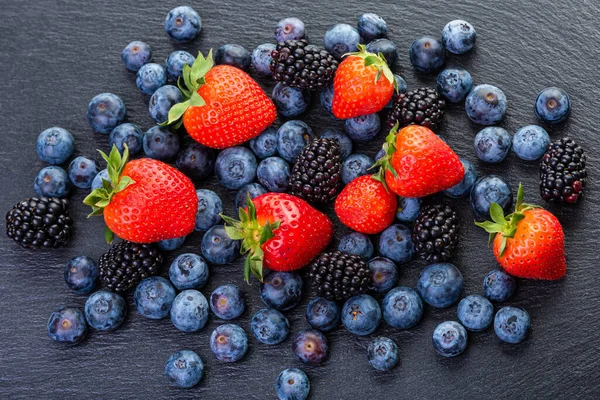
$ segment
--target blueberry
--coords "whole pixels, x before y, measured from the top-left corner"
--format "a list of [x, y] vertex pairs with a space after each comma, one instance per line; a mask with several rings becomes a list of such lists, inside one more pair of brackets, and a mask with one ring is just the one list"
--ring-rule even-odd
[[523, 309], [519, 307], [505, 306], [497, 312], [494, 318], [494, 330], [496, 334], [502, 341], [513, 344], [522, 342], [526, 337], [530, 329], [531, 323], [529, 314]]
[[321, 92], [320, 96], [320, 100], [323, 107], [329, 114], [330, 115], [335, 118], [335, 117], [332, 110], [332, 103], [334, 95], [334, 89], [333, 84], [328, 84], [330, 85], [325, 86]]
[[190, 289], [180, 292], [173, 301], [170, 312], [171, 323], [179, 330], [186, 332], [194, 332], [202, 329], [206, 324], [208, 320], [209, 310], [209, 306], [207, 301], [203, 294], [196, 290]]
[[370, 42], [376, 39], [383, 38], [387, 37], [388, 31], [387, 25], [384, 19], [378, 15], [374, 13], [365, 13], [358, 18], [358, 22], [357, 26], [359, 34], [365, 42]]
[[249, 68], [251, 61], [251, 53], [247, 49], [240, 45], [236, 44], [226, 44], [219, 47], [215, 53], [214, 60], [216, 65], [228, 65], [247, 71]]
[[142, 66], [137, 73], [136, 78], [136, 85], [143, 94], [151, 95], [159, 88], [166, 84], [167, 76], [165, 68], [161, 65], [156, 63], [149, 63]]
[[203, 376], [204, 372], [204, 368], [203, 363], [199, 356], [194, 352], [189, 350], [182, 350], [173, 354], [168, 360], [165, 366], [165, 373], [171, 385], [180, 388], [190, 388], [199, 383]]
[[156, 244], [159, 249], [163, 251], [172, 251], [177, 249], [182, 246], [186, 238], [186, 236], [171, 239], [167, 239], [157, 242]]
[[148, 109], [150, 117], [158, 124], [162, 124], [168, 120], [169, 109], [176, 104], [184, 101], [184, 97], [179, 88], [172, 85], [164, 85], [166, 86], [159, 87], [152, 95], [149, 101]]
[[567, 93], [562, 89], [555, 87], [548, 87], [541, 91], [538, 95], [535, 103], [534, 110], [537, 116], [541, 121], [552, 125], [561, 123], [567, 120], [569, 116], [571, 107], [570, 103], [570, 99]]
[[53, 340], [61, 343], [72, 344], [76, 344], [82, 341], [88, 333], [88, 327], [83, 314], [79, 309], [64, 307], [60, 307], [51, 314], [47, 326], [48, 335]]
[[445, 357], [453, 357], [459, 355], [466, 349], [467, 343], [467, 332], [463, 326], [459, 323], [454, 321], [446, 321], [439, 324], [434, 330], [432, 339], [435, 350], [441, 355]]
[[471, 50], [475, 44], [477, 35], [474, 26], [463, 20], [453, 20], [446, 24], [442, 31], [442, 40], [447, 50], [452, 53], [457, 54], [463, 54]]
[[108, 169], [104, 169], [99, 172], [98, 173], [94, 178], [91, 185], [91, 189], [92, 191], [96, 189], [102, 188], [103, 184], [103, 179], [108, 181], [111, 182], [108, 175]]
[[180, 143], [179, 136], [165, 127], [157, 126], [152, 126], [145, 134], [143, 138], [143, 149], [146, 156], [155, 159], [166, 162], [174, 159], [178, 152], [180, 147]]
[[289, 368], [282, 371], [278, 377], [275, 386], [277, 395], [280, 400], [304, 400], [307, 398], [310, 391], [310, 381], [304, 372], [297, 368]]
[[392, 260], [384, 257], [375, 257], [368, 262], [371, 275], [371, 282], [370, 289], [377, 293], [385, 293], [397, 284], [399, 279], [397, 267]]
[[124, 48], [121, 54], [122, 61], [127, 69], [136, 73], [142, 66], [151, 61], [152, 57], [152, 51], [151, 46], [144, 42], [140, 41], [132, 41]]
[[322, 363], [327, 356], [329, 347], [327, 339], [320, 331], [313, 329], [304, 329], [297, 333], [292, 342], [292, 349], [297, 358], [304, 363], [314, 365]]
[[218, 155], [215, 164], [215, 172], [219, 183], [227, 189], [236, 190], [253, 181], [256, 175], [257, 161], [253, 153], [245, 147], [237, 146], [224, 149]]
[[258, 136], [254, 138], [249, 141], [249, 148], [253, 151], [257, 158], [263, 159], [277, 155], [277, 130], [273, 127], [268, 127]]
[[105, 290], [101, 290], [90, 295], [85, 304], [85, 317], [90, 327], [96, 330], [103, 331], [111, 331], [117, 329], [123, 322], [127, 313], [127, 305], [124, 299], [121, 295]]
[[138, 125], [131, 123], [123, 123], [114, 128], [111, 132], [109, 138], [109, 147], [112, 149], [115, 145], [122, 155], [124, 148], [123, 144], [127, 145], [130, 155], [138, 154], [143, 149], [143, 139], [144, 133]]
[[274, 37], [277, 42], [283, 42], [287, 40], [299, 40], [305, 38], [305, 26], [303, 22], [299, 19], [294, 17], [289, 17], [281, 20], [277, 23], [274, 34]]
[[314, 328], [326, 332], [330, 331], [336, 327], [339, 323], [341, 318], [341, 310], [339, 306], [335, 301], [331, 301], [321, 297], [317, 297], [309, 302], [306, 311], [306, 321]]
[[418, 216], [420, 211], [421, 200], [418, 198], [406, 198], [398, 197], [397, 205], [396, 218], [399, 222], [407, 223], [414, 222]]
[[488, 175], [477, 180], [472, 189], [470, 195], [470, 201], [472, 209], [476, 217], [481, 220], [490, 218], [489, 213], [490, 206], [494, 202], [499, 204], [507, 214], [513, 202], [513, 195], [510, 187], [501, 177], [494, 175]]
[[311, 95], [308, 90], [304, 90], [294, 87], [287, 86], [281, 83], [277, 83], [272, 92], [272, 98], [278, 112], [281, 116], [286, 118], [295, 117], [305, 112], [310, 104], [311, 99]]
[[200, 16], [194, 9], [188, 6], [180, 6], [173, 9], [167, 14], [164, 25], [166, 33], [174, 40], [180, 42], [189, 42], [198, 36], [201, 30], [202, 25]]
[[108, 134], [117, 126], [122, 123], [126, 115], [126, 108], [120, 97], [111, 93], [101, 93], [93, 98], [88, 105], [87, 115], [87, 119], [90, 126], [96, 133]]
[[344, 160], [352, 154], [352, 150], [353, 146], [352, 141], [348, 135], [341, 131], [336, 129], [326, 129], [324, 133], [320, 136], [323, 138], [331, 139], [336, 141], [340, 147], [341, 159]]
[[382, 371], [386, 371], [392, 369], [398, 362], [398, 348], [394, 341], [386, 337], [378, 337], [369, 343], [368, 350], [368, 359], [371, 366], [377, 370]]
[[248, 340], [245, 331], [237, 325], [231, 324], [226, 324], [218, 327], [212, 332], [210, 340], [210, 346], [213, 353], [217, 359], [223, 362], [237, 362], [245, 355], [248, 349]]
[[290, 176], [290, 166], [286, 161], [278, 157], [270, 157], [261, 161], [257, 169], [257, 180], [270, 192], [286, 192], [289, 187], [288, 181]]
[[472, 78], [469, 72], [462, 68], [445, 68], [438, 76], [436, 81], [437, 83], [437, 89], [439, 93], [452, 103], [457, 103], [463, 101], [472, 88], [473, 83]]
[[245, 208], [247, 204], [247, 196], [249, 195], [251, 199], [253, 199], [263, 194], [267, 193], [267, 190], [261, 185], [257, 183], [250, 183], [241, 188], [237, 193], [235, 198], [235, 202], [236, 210], [240, 208]]
[[65, 282], [69, 288], [79, 294], [89, 294], [94, 288], [98, 279], [99, 274], [99, 270], [95, 262], [91, 258], [84, 256], [79, 256], [69, 260], [66, 264], [66, 267], [64, 273]]
[[550, 138], [547, 132], [541, 127], [537, 125], [529, 125], [519, 129], [512, 138], [512, 149], [516, 156], [521, 159], [527, 161], [531, 161], [540, 159], [546, 151], [550, 143]]
[[347, 24], [337, 24], [331, 28], [325, 33], [324, 40], [324, 46], [326, 50], [334, 56], [337, 60], [341, 60], [343, 55], [347, 53], [356, 52], [358, 49], [357, 45], [360, 43], [360, 34], [355, 28]]
[[371, 53], [377, 54], [382, 53], [387, 63], [390, 68], [394, 66], [398, 58], [397, 48], [396, 44], [392, 41], [385, 38], [374, 40], [367, 44], [366, 50]]
[[341, 238], [338, 246], [338, 250], [345, 253], [360, 256], [366, 260], [370, 259], [373, 255], [374, 250], [373, 245], [369, 237], [362, 233], [357, 232], [353, 232], [345, 235]]
[[281, 157], [290, 163], [294, 163], [296, 159], [300, 154], [304, 148], [310, 141], [313, 137], [313, 133], [310, 127], [304, 122], [297, 120], [290, 120], [283, 124], [277, 131], [277, 149]]
[[469, 194], [478, 176], [475, 166], [469, 161], [465, 159], [461, 158], [461, 162], [464, 168], [465, 172], [463, 178], [459, 183], [444, 191], [444, 194], [452, 198], [459, 198], [465, 196]]
[[206, 189], [197, 189], [196, 193], [198, 201], [198, 207], [196, 217], [195, 230], [200, 231], [206, 231], [221, 222], [221, 218], [219, 214], [223, 212], [223, 207], [222, 202], [218, 194], [213, 191]]
[[380, 128], [380, 120], [378, 114], [374, 114], [364, 115], [345, 120], [345, 128], [348, 135], [352, 140], [359, 142], [368, 142], [375, 138], [379, 132]]
[[96, 161], [82, 156], [80, 156], [71, 161], [68, 168], [68, 174], [72, 184], [79, 188], [90, 188], [93, 180], [99, 171], [99, 166]]
[[36, 148], [38, 156], [42, 161], [55, 165], [63, 164], [71, 157], [74, 151], [74, 138], [72, 134], [65, 129], [58, 127], [53, 127], [45, 130], [37, 137]]
[[161, 319], [169, 315], [171, 307], [176, 295], [175, 289], [167, 279], [159, 276], [154, 276], [141, 281], [136, 288], [134, 294], [134, 302], [140, 314], [145, 317], [151, 319]]
[[457, 316], [460, 321], [467, 330], [478, 332], [486, 329], [491, 325], [494, 312], [493, 306], [488, 299], [480, 295], [470, 295], [460, 300], [457, 310]]
[[410, 288], [401, 286], [392, 289], [387, 293], [382, 302], [383, 314], [384, 320], [391, 326], [398, 329], [408, 329], [416, 325], [422, 319], [423, 313], [423, 303], [418, 293]]
[[491, 85], [483, 84], [475, 87], [468, 95], [465, 102], [465, 108], [468, 116], [474, 123], [485, 125], [494, 125], [502, 121], [506, 113], [507, 101], [506, 97], [503, 91], [496, 87]]
[[230, 239], [226, 233], [223, 225], [216, 225], [209, 229], [203, 236], [201, 244], [201, 252], [205, 259], [210, 263], [220, 265], [228, 264], [236, 259], [240, 250], [240, 241]]
[[283, 311], [291, 309], [299, 304], [302, 298], [303, 292], [303, 281], [299, 274], [294, 272], [284, 272], [270, 271], [264, 278], [260, 285], [260, 296], [262, 300], [267, 306]]
[[489, 163], [494, 164], [502, 162], [506, 157], [511, 149], [512, 139], [508, 131], [500, 127], [487, 127], [478, 132], [475, 138], [474, 143], [475, 151], [478, 158], [483, 161]]
[[176, 165], [179, 170], [191, 178], [201, 179], [205, 178], [212, 173], [215, 161], [215, 154], [213, 150], [198, 143], [191, 143], [184, 146], [177, 155]]
[[210, 297], [210, 308], [217, 317], [224, 320], [231, 320], [239, 317], [244, 312], [246, 305], [245, 300], [238, 286], [231, 284], [226, 284], [218, 287], [213, 291]]
[[460, 296], [463, 286], [463, 278], [461, 273], [453, 264], [447, 263], [435, 263], [427, 266], [421, 273], [418, 282], [417, 289], [423, 300], [430, 305], [436, 308], [446, 308], [455, 303]]
[[53, 197], [64, 198], [68, 196], [71, 188], [71, 183], [65, 170], [57, 166], [48, 166], [39, 171], [34, 181], [34, 189], [38, 197]]
[[344, 304], [342, 310], [342, 323], [349, 332], [356, 335], [363, 336], [368, 335], [374, 332], [380, 323], [382, 315], [381, 308], [375, 299], [369, 295], [365, 294], [350, 297]]
[[184, 253], [175, 258], [171, 264], [169, 270], [169, 278], [175, 287], [180, 290], [191, 289], [199, 289], [205, 286], [209, 277], [209, 270], [208, 266], [204, 260], [200, 255], [192, 253]]
[[165, 67], [168, 77], [175, 82], [177, 82], [178, 78], [182, 76], [184, 65], [188, 64], [191, 68], [195, 61], [195, 57], [190, 53], [186, 51], [181, 50], [177, 50], [170, 53], [165, 62]]
[[422, 72], [429, 73], [440, 69], [445, 64], [445, 49], [443, 43], [439, 40], [429, 36], [425, 36], [413, 42], [410, 48], [410, 59], [411, 63], [416, 70]]
[[374, 160], [370, 157], [366, 155], [362, 154], [351, 154], [342, 164], [342, 179], [343, 183], [347, 185], [349, 183], [353, 180], [360, 176], [367, 175], [369, 172], [369, 168], [374, 164]]
[[262, 309], [253, 316], [251, 322], [251, 330], [258, 341], [264, 344], [271, 345], [280, 343], [286, 339], [289, 334], [290, 326], [289, 322], [285, 316], [280, 312], [274, 309], [268, 308], [270, 309]]
[[383, 231], [379, 239], [379, 253], [383, 256], [388, 258], [400, 264], [407, 262], [411, 259], [414, 253], [414, 248], [411, 237], [411, 229], [402, 224], [394, 224]]
[[258, 46], [253, 50], [251, 57], [251, 65], [253, 69], [258, 75], [265, 76], [271, 76], [270, 64], [272, 60], [272, 56], [271, 55], [272, 51], [276, 49], [276, 45], [270, 43], [266, 43]]
[[492, 301], [497, 302], [503, 302], [511, 298], [515, 291], [517, 283], [513, 277], [501, 270], [492, 270], [485, 276], [483, 284], [483, 291], [486, 297]]

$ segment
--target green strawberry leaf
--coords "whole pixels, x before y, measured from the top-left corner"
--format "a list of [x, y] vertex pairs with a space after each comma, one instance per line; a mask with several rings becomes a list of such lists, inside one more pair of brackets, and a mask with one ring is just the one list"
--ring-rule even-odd
[[111, 244], [114, 239], [114, 233], [107, 227], [105, 227], [104, 236], [107, 243], [107, 244]]

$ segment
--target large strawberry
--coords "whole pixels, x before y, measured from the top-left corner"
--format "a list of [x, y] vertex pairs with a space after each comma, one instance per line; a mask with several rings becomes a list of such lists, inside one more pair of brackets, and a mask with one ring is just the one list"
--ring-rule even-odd
[[258, 135], [276, 120], [276, 109], [274, 104], [261, 88], [250, 76], [240, 69], [227, 65], [214, 66], [211, 50], [206, 58], [200, 53], [191, 67], [184, 65], [182, 76], [178, 81], [178, 85], [184, 95], [185, 101], [172, 106], [169, 112], [169, 119], [161, 125], [172, 124], [181, 119], [186, 130], [191, 137], [198, 142], [208, 147], [222, 149], [243, 143]]
[[248, 254], [244, 266], [244, 279], [249, 282], [251, 271], [261, 282], [263, 278], [263, 268], [279, 271], [291, 271], [304, 267], [326, 248], [333, 236], [333, 225], [326, 215], [315, 209], [303, 200], [292, 195], [280, 193], [266, 193], [252, 200], [248, 198], [246, 209], [239, 208], [239, 221], [221, 214], [226, 223], [225, 230], [230, 238], [236, 240], [242, 240], [242, 254]]
[[563, 278], [566, 273], [566, 264], [564, 248], [564, 235], [562, 227], [558, 220], [552, 213], [537, 206], [523, 203], [523, 188], [521, 184], [519, 187], [515, 212], [505, 217], [502, 207], [493, 202], [489, 211], [493, 221], [488, 221], [476, 224], [490, 233], [490, 242], [493, 242], [493, 252], [498, 261], [508, 273], [517, 277], [548, 280], [555, 280]]
[[106, 160], [109, 180], [102, 180], [102, 188], [96, 189], [84, 199], [84, 203], [92, 207], [90, 216], [103, 214], [107, 228], [106, 233], [107, 241], [111, 242], [113, 234], [125, 240], [138, 243], [149, 243], [186, 236], [194, 230], [197, 207], [197, 197], [194, 186], [188, 177], [173, 167], [154, 159], [140, 159], [127, 162], [129, 149], [125, 146], [122, 157], [114, 145], [109, 156], [100, 151], [101, 156]]
[[358, 44], [359, 51], [348, 55], [339, 65], [334, 80], [334, 95], [332, 103], [332, 112], [337, 118], [346, 119], [377, 112], [383, 109], [389, 102], [397, 85], [395, 78], [382, 54], [377, 55], [366, 51], [366, 46]]

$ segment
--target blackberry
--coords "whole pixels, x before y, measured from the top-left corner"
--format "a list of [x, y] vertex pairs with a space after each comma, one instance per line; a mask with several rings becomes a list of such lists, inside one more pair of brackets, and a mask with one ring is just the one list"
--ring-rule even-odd
[[303, 199], [310, 203], [327, 203], [333, 200], [339, 192], [341, 187], [341, 169], [342, 169], [340, 148], [338, 144], [335, 140], [323, 138], [315, 138], [306, 146], [298, 157], [292, 169], [289, 181], [290, 193]]
[[447, 261], [451, 259], [458, 243], [458, 233], [459, 229], [457, 213], [447, 205], [429, 205], [423, 207], [413, 226], [412, 235], [412, 239], [416, 252], [420, 258], [432, 263]]
[[398, 121], [401, 128], [413, 124], [424, 126], [432, 130], [436, 129], [444, 113], [445, 103], [435, 88], [422, 87], [424, 88], [415, 89], [406, 93], [401, 93], [394, 101], [393, 107], [389, 114], [387, 123], [389, 128], [393, 128]]
[[583, 195], [587, 179], [586, 162], [586, 156], [582, 148], [571, 137], [566, 137], [551, 143], [540, 164], [540, 190], [541, 196], [545, 201], [559, 203], [568, 203], [573, 204], [578, 202]]
[[311, 263], [309, 277], [311, 281], [316, 287], [317, 295], [332, 301], [343, 300], [356, 295], [362, 294], [367, 292], [371, 281], [369, 268], [367, 264], [360, 256], [343, 253], [339, 251], [323, 253]]
[[303, 89], [316, 90], [324, 87], [332, 81], [338, 66], [337, 60], [327, 51], [323, 48], [315, 45], [310, 45], [306, 39], [299, 40], [288, 40], [278, 43], [276, 49], [271, 52], [272, 60], [270, 66], [270, 70], [275, 81], [281, 82], [285, 85]]
[[99, 266], [100, 274], [99, 272], [100, 279], [108, 290], [115, 292], [123, 292], [136, 285], [142, 280], [150, 276], [157, 274], [164, 258], [162, 253], [153, 244], [139, 244], [126, 241], [122, 241], [112, 246], [107, 253], [104, 253], [100, 258]]
[[6, 230], [7, 236], [26, 248], [55, 248], [60, 247], [66, 244], [70, 238], [73, 227], [73, 221], [69, 214], [69, 202], [65, 199], [42, 197], [34, 197], [22, 201], [16, 204], [6, 215]]

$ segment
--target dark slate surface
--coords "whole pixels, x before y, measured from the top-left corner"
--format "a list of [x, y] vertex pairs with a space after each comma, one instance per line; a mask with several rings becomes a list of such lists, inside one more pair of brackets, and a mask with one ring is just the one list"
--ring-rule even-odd
[[[76, 155], [97, 156], [95, 148], [107, 149], [108, 137], [92, 133], [85, 120], [86, 105], [95, 94], [108, 90], [123, 97], [131, 120], [147, 129], [153, 124], [147, 114], [146, 99], [136, 89], [133, 75], [124, 70], [119, 52], [130, 40], [141, 39], [152, 45], [156, 60], [162, 61], [175, 48], [204, 51], [232, 41], [250, 48], [270, 40], [277, 19], [294, 15], [306, 21], [309, 36], [317, 43], [332, 24], [343, 22], [354, 24], [361, 12], [376, 11], [388, 21], [392, 38], [400, 48], [399, 71], [411, 87], [434, 83], [434, 76], [415, 74], [408, 61], [408, 47], [414, 38], [427, 34], [437, 35], [448, 20], [462, 17], [475, 25], [479, 34], [476, 49], [465, 57], [450, 56], [448, 65], [462, 65], [471, 72], [476, 83], [491, 83], [505, 90], [510, 107], [503, 125], [513, 133], [518, 127], [535, 122], [532, 106], [538, 90], [553, 84], [567, 89], [573, 98], [573, 114], [566, 126], [549, 130], [553, 139], [570, 133], [584, 146], [589, 157], [589, 196], [577, 208], [554, 209], [565, 228], [568, 274], [561, 282], [520, 281], [518, 292], [510, 302], [530, 311], [533, 327], [530, 337], [520, 345], [501, 344], [492, 331], [469, 335], [469, 347], [462, 357], [442, 359], [431, 347], [431, 332], [440, 321], [457, 318], [454, 306], [442, 311], [428, 308], [421, 324], [408, 331], [396, 331], [382, 325], [375, 334], [390, 336], [399, 344], [401, 364], [389, 373], [377, 373], [368, 366], [365, 352], [370, 338], [356, 338], [341, 328], [328, 335], [332, 351], [325, 364], [307, 368], [293, 358], [289, 341], [269, 348], [250, 338], [250, 349], [244, 360], [236, 364], [217, 363], [208, 347], [209, 334], [222, 322], [213, 317], [202, 332], [187, 335], [176, 330], [168, 320], [152, 321], [141, 318], [132, 306], [125, 324], [113, 334], [92, 333], [84, 343], [71, 349], [51, 342], [46, 333], [46, 322], [51, 311], [60, 304], [82, 307], [87, 298], [70, 293], [63, 281], [63, 266], [70, 257], [85, 254], [96, 259], [108, 248], [103, 242], [101, 219], [85, 220], [87, 209], [80, 203], [86, 193], [78, 189], [72, 196], [77, 233], [68, 248], [51, 251], [26, 251], [0, 235], [0, 399], [63, 398], [152, 398], [273, 399], [275, 377], [286, 367], [303, 367], [312, 381], [312, 399], [423, 398], [600, 398], [600, 327], [598, 279], [598, 188], [595, 181], [600, 144], [597, 131], [598, 98], [596, 61], [600, 56], [600, 36], [596, 28], [600, 10], [595, 2], [511, 1], [494, 2], [472, 1], [352, 1], [341, 7], [326, 1], [262, 2], [192, 2], [203, 18], [202, 36], [189, 45], [175, 45], [165, 35], [161, 21], [177, 1], [92, 1], [56, 0], [21, 2], [2, 0], [0, 4], [0, 120], [2, 169], [0, 199], [4, 211], [23, 198], [33, 195], [32, 180], [43, 164], [35, 155], [35, 139], [42, 130], [55, 125], [67, 128], [76, 135]], [[540, 201], [537, 191], [537, 163], [526, 163], [510, 155], [504, 163], [492, 168], [477, 161], [471, 143], [479, 127], [471, 124], [460, 106], [450, 106], [441, 132], [459, 154], [474, 162], [481, 176], [494, 172], [506, 178], [515, 189], [522, 180], [530, 201]], [[455, 262], [465, 276], [464, 295], [480, 292], [483, 276], [497, 264], [486, 246], [486, 233], [474, 227], [467, 199], [452, 202], [461, 217], [461, 245]], [[184, 347], [198, 352], [206, 364], [205, 380], [197, 387], [187, 392], [169, 387], [163, 375], [164, 363], [173, 352]], [[245, 290], [249, 309], [238, 322], [249, 333], [249, 319], [261, 306], [256, 283], [249, 287], [242, 282], [240, 262], [211, 269], [211, 280], [203, 292], [208, 295], [220, 283], [235, 282]], [[309, 113], [302, 117], [316, 132], [343, 125], [325, 115], [316, 97]], [[314, 294], [309, 292], [301, 306], [287, 313], [294, 333], [306, 326], [303, 307]], [[401, 265], [401, 284], [415, 287], [421, 264]], [[233, 193], [221, 189], [212, 178], [196, 186], [214, 189], [222, 196], [228, 213], [233, 211]], [[200, 234], [194, 233], [177, 253], [199, 250]], [[376, 141], [357, 150], [373, 156], [384, 136], [382, 132]], [[338, 224], [337, 239], [345, 231]]]

